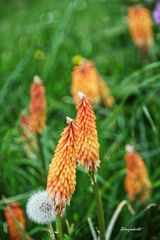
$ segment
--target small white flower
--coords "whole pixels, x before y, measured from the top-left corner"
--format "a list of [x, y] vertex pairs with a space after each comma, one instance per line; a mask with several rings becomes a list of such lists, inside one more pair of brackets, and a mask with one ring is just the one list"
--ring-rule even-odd
[[48, 224], [54, 221], [56, 216], [53, 207], [53, 201], [52, 199], [47, 192], [43, 190], [33, 194], [29, 199], [26, 206], [26, 211], [29, 218], [34, 222], [41, 224]]

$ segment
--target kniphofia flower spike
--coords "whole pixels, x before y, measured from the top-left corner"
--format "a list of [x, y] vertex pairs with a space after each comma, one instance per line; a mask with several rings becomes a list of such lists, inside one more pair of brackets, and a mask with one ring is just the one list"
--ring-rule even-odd
[[76, 158], [77, 140], [77, 136], [78, 126], [77, 121], [71, 119], [71, 118], [68, 117], [66, 118], [68, 125], [64, 130], [61, 135], [61, 137], [56, 148], [51, 164], [49, 165], [49, 169], [47, 183], [47, 191], [53, 198], [54, 207], [54, 211], [59, 215], [63, 216], [64, 209], [67, 203], [69, 203], [72, 196], [75, 190], [76, 182]]
[[72, 74], [72, 82], [71, 91], [75, 101], [77, 103], [79, 102], [79, 98], [77, 95], [78, 91], [84, 92], [85, 95], [89, 97], [91, 102], [95, 103], [99, 103], [100, 101], [100, 97], [98, 84], [97, 77], [97, 72], [94, 65], [91, 61], [88, 61], [83, 59], [78, 66], [76, 66]]
[[148, 52], [148, 51], [152, 45], [153, 41], [153, 37], [152, 20], [150, 15], [149, 10], [143, 7], [137, 6], [133, 6], [128, 9], [128, 25], [131, 36], [133, 41], [138, 48], [143, 52]]
[[134, 150], [132, 146], [128, 145], [127, 144], [126, 149], [127, 152], [125, 157], [126, 163], [126, 172], [125, 187], [126, 191], [128, 194], [129, 198], [133, 200], [138, 199], [141, 201], [143, 201], [150, 197], [150, 193], [151, 187], [151, 183], [148, 176], [147, 169], [144, 162], [139, 154], [135, 151]]
[[75, 103], [78, 103], [80, 99], [79, 98], [77, 94], [79, 91], [84, 93], [90, 100], [93, 103], [98, 103], [102, 101], [106, 107], [112, 107], [114, 103], [114, 99], [111, 94], [109, 88], [98, 72], [93, 62], [85, 59], [79, 56], [77, 56], [72, 60], [77, 64], [72, 73], [72, 79], [71, 92], [73, 97], [75, 101]]
[[[10, 238], [12, 240], [23, 240], [23, 236], [21, 230], [20, 232], [20, 227], [24, 232], [26, 228], [26, 223], [25, 216], [23, 211], [20, 207], [19, 203], [17, 202], [13, 202], [8, 205], [5, 210], [5, 217], [8, 225]], [[25, 239], [29, 239], [27, 240], [31, 239], [29, 237]]]
[[99, 165], [100, 161], [99, 160], [99, 146], [97, 132], [95, 119], [96, 119], [93, 109], [90, 103], [89, 98], [84, 95], [83, 93], [79, 92], [78, 95], [80, 99], [80, 101], [77, 105], [77, 117], [76, 119], [78, 123], [79, 127], [79, 131], [78, 135], [77, 144], [78, 149], [77, 154], [78, 162], [83, 166], [89, 171], [91, 172], [95, 170]]
[[33, 133], [37, 133], [41, 134], [43, 131], [45, 127], [46, 121], [46, 104], [45, 93], [45, 89], [40, 78], [37, 76], [35, 76], [31, 87], [30, 93], [31, 97], [30, 104], [30, 128]]

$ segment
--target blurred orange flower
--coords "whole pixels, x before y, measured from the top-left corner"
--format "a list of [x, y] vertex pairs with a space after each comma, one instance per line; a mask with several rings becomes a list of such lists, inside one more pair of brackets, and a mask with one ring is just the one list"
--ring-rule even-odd
[[133, 200], [138, 199], [139, 199], [142, 201], [143, 201], [150, 197], [151, 183], [148, 177], [147, 170], [147, 169], [144, 162], [139, 154], [133, 150], [133, 148], [129, 145], [126, 146], [127, 153], [125, 157], [126, 161], [126, 171], [125, 188], [128, 194], [129, 198]]
[[135, 44], [139, 48], [144, 52], [147, 52], [148, 50], [151, 46], [153, 42], [153, 37], [152, 20], [150, 16], [150, 13], [148, 9], [138, 6], [133, 6], [128, 9], [128, 25], [129, 29], [132, 39]]
[[38, 76], [35, 76], [31, 87], [30, 93], [31, 97], [30, 106], [30, 128], [33, 133], [36, 132], [41, 134], [43, 131], [45, 127], [46, 121], [46, 104], [45, 93], [45, 89], [42, 83], [42, 82]]
[[77, 105], [77, 121], [79, 126], [79, 130], [77, 143], [78, 151], [78, 159], [79, 163], [83, 166], [89, 171], [93, 171], [98, 167], [100, 162], [99, 159], [99, 146], [97, 132], [95, 118], [96, 120], [93, 109], [88, 98], [80, 92], [78, 94], [80, 99], [81, 99], [79, 103]]
[[[24, 232], [26, 227], [26, 222], [25, 217], [23, 211], [20, 207], [19, 203], [17, 202], [13, 202], [6, 207], [5, 212], [5, 216], [9, 229], [10, 239], [13, 240], [22, 240], [24, 239], [22, 234], [20, 230], [21, 228]], [[26, 239], [30, 239], [29, 237]]]
[[91, 102], [96, 103], [100, 102], [100, 97], [98, 84], [97, 77], [97, 72], [95, 67], [93, 63], [90, 61], [83, 60], [78, 66], [76, 66], [72, 74], [72, 84], [71, 91], [73, 96], [76, 103], [79, 101], [79, 98], [77, 94], [79, 90], [80, 91], [83, 92], [85, 95], [89, 97]]
[[74, 99], [77, 104], [79, 102], [79, 98], [77, 94], [79, 91], [84, 93], [90, 100], [93, 103], [98, 103], [102, 101], [106, 107], [110, 107], [114, 104], [114, 100], [107, 85], [104, 81], [100, 76], [93, 62], [88, 60], [83, 59], [78, 56], [74, 61], [75, 62], [76, 60], [77, 65], [74, 69], [72, 73], [72, 79], [71, 92]]
[[61, 137], [56, 148], [54, 156], [49, 168], [47, 183], [47, 191], [53, 198], [54, 205], [54, 209], [56, 213], [62, 216], [66, 205], [70, 200], [75, 190], [76, 180], [76, 148], [77, 132], [78, 126], [76, 121], [71, 119], [67, 117], [67, 123], [69, 124], [64, 130], [61, 135]]

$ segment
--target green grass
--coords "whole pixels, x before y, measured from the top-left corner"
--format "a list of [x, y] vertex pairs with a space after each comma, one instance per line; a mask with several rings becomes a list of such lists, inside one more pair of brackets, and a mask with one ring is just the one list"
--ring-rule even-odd
[[[76, 112], [70, 92], [72, 65], [71, 59], [75, 54], [80, 54], [87, 58], [93, 59], [99, 71], [110, 87], [116, 101], [114, 109], [106, 109], [102, 106], [96, 107], [97, 124], [100, 146], [101, 167], [98, 173], [98, 178], [105, 212], [106, 228], [119, 202], [127, 198], [124, 190], [125, 168], [125, 145], [129, 143], [134, 145], [136, 149], [143, 157], [147, 166], [152, 185], [152, 194], [150, 200], [145, 206], [134, 202], [132, 206], [136, 212], [135, 216], [130, 215], [126, 207], [122, 210], [114, 227], [111, 239], [119, 240], [142, 239], [160, 240], [160, 211], [157, 206], [144, 211], [148, 204], [153, 203], [159, 205], [160, 193], [160, 105], [159, 97], [160, 91], [160, 75], [159, 71], [160, 63], [160, 41], [159, 28], [154, 25], [155, 41], [150, 59], [146, 59], [140, 55], [130, 38], [126, 23], [127, 7], [135, 1], [113, 0], [65, 0], [61, 1], [51, 0], [32, 1], [22, 0], [9, 1], [2, 0], [0, 4], [1, 8], [1, 41], [0, 48], [1, 54], [0, 63], [1, 67], [0, 88], [0, 105], [1, 109], [0, 122], [0, 165], [1, 169], [0, 186], [0, 195], [9, 198], [18, 199], [24, 209], [26, 202], [32, 191], [45, 187], [40, 185], [39, 158], [29, 159], [25, 154], [24, 145], [19, 139], [20, 135], [19, 118], [20, 112], [29, 105], [29, 90], [33, 77], [36, 73], [42, 78], [46, 88], [47, 106], [47, 127], [43, 136], [45, 158], [47, 167], [50, 162], [60, 134], [65, 126], [65, 115], [75, 118]], [[95, 205], [88, 176], [84, 170], [77, 167], [77, 182], [76, 191], [69, 206], [66, 211], [65, 217], [73, 227], [71, 239], [92, 239], [87, 219], [91, 218], [96, 229], [97, 223]], [[49, 239], [47, 228], [31, 223], [28, 219], [27, 228], [33, 239]], [[8, 239], [8, 235], [5, 231], [4, 209], [5, 205], [2, 199], [0, 205], [0, 239]], [[145, 227], [142, 232], [120, 232], [121, 226], [138, 227]], [[42, 51], [44, 56], [41, 60], [37, 58], [38, 51]], [[64, 219], [63, 226], [67, 233], [67, 227]], [[144, 4], [153, 9], [154, 4]]]

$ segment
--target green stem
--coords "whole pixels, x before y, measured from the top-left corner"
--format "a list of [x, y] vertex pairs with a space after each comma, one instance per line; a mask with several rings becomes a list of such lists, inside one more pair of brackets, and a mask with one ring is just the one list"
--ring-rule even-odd
[[42, 141], [41, 137], [42, 139], [41, 134], [37, 133], [36, 132], [38, 146], [39, 150], [39, 156], [41, 160], [42, 168], [42, 173], [45, 173], [45, 159], [43, 149], [43, 145], [41, 139]]
[[50, 222], [49, 226], [50, 234], [50, 238], [51, 240], [55, 240], [55, 238], [52, 224]]
[[58, 240], [63, 240], [63, 236], [62, 225], [62, 221], [60, 216], [57, 216], [56, 221], [56, 228], [57, 232]]
[[101, 197], [99, 191], [99, 189], [97, 181], [95, 177], [95, 173], [94, 172], [90, 174], [91, 178], [92, 185], [93, 187], [94, 193], [96, 204], [97, 212], [98, 224], [100, 235], [100, 240], [105, 240], [105, 225], [104, 214], [102, 202]]

